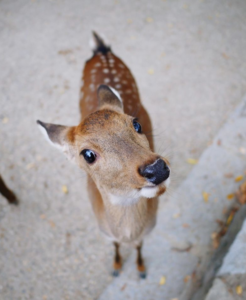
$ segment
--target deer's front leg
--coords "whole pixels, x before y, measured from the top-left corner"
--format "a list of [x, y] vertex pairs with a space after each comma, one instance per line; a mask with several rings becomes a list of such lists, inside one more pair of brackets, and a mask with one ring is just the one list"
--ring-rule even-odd
[[2, 178], [0, 174], [0, 193], [7, 199], [10, 204], [13, 204], [17, 205], [18, 203], [18, 201], [14, 193], [7, 187]]
[[115, 250], [114, 264], [113, 266], [114, 270], [113, 272], [113, 276], [118, 276], [120, 271], [122, 267], [122, 260], [119, 249], [120, 245], [118, 244], [120, 243], [114, 242]]
[[146, 269], [144, 264], [144, 260], [143, 260], [141, 251], [142, 249], [142, 242], [136, 247], [137, 253], [137, 259], [136, 261], [137, 265], [137, 269], [139, 273], [140, 278], [141, 278], [145, 279], [146, 277]]

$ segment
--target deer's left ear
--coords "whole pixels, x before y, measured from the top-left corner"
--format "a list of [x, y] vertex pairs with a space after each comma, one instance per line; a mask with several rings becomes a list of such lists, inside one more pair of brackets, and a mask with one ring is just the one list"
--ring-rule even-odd
[[118, 92], [113, 88], [109, 86], [105, 85], [100, 85], [97, 91], [98, 98], [99, 104], [99, 108], [101, 108], [105, 106], [107, 106], [114, 110], [116, 110], [122, 112], [123, 110], [123, 102]]
[[76, 152], [73, 146], [73, 144], [70, 138], [69, 137], [72, 133], [73, 127], [64, 126], [55, 124], [45, 123], [41, 121], [37, 120], [37, 124], [38, 124], [40, 129], [49, 143], [57, 148], [65, 154], [70, 160], [75, 161], [76, 157]]

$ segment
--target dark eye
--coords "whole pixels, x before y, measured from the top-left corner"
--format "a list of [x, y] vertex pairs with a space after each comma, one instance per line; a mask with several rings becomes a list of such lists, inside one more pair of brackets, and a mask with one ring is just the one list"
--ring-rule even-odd
[[96, 154], [91, 150], [87, 149], [83, 149], [85, 150], [82, 150], [80, 154], [83, 155], [84, 158], [87, 162], [88, 163], [90, 164], [94, 162], [96, 158]]
[[133, 125], [136, 131], [136, 132], [141, 133], [142, 132], [141, 125], [135, 120], [133, 120]]

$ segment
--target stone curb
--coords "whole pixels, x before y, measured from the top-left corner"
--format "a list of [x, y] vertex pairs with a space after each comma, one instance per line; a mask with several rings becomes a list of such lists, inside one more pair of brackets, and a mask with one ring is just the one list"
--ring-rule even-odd
[[[204, 273], [208, 266], [213, 254], [211, 235], [218, 230], [217, 219], [224, 220], [225, 216], [224, 212], [232, 207], [233, 202], [227, 199], [227, 195], [233, 193], [241, 183], [235, 181], [236, 176], [244, 174], [246, 167], [246, 158], [240, 149], [246, 149], [246, 97], [235, 110], [221, 129], [210, 146], [204, 151], [199, 161], [187, 178], [172, 195], [168, 195], [168, 201], [161, 203], [158, 215], [158, 220], [156, 228], [145, 241], [144, 254], [148, 270], [148, 276], [146, 280], [138, 280], [135, 268], [135, 253], [133, 253], [125, 264], [123, 271], [119, 278], [114, 279], [101, 295], [99, 300], [122, 299], [148, 300], [169, 299], [190, 300], [198, 288]], [[163, 275], [167, 282], [163, 285], [159, 285], [160, 279]], [[203, 198], [204, 192], [208, 195], [208, 200]], [[233, 179], [224, 175], [232, 173]]]

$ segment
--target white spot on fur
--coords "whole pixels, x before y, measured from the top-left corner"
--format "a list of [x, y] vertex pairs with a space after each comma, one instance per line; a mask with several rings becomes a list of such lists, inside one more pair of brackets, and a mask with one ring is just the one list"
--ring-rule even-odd
[[111, 72], [112, 74], [116, 74], [117, 72], [114, 68]]
[[125, 93], [127, 94], [131, 94], [133, 92], [129, 89], [127, 89]]
[[92, 70], [89, 72], [93, 74], [94, 73], [98, 71], [96, 69], [92, 69]]
[[114, 77], [114, 82], [118, 82], [119, 80], [119, 78], [118, 77]]
[[109, 83], [110, 81], [110, 79], [109, 78], [105, 78], [104, 81], [104, 83]]
[[126, 67], [122, 64], [119, 64], [120, 69], [121, 68], [125, 68]]
[[125, 80], [122, 81], [123, 84], [127, 84], [127, 81]]
[[116, 86], [115, 86], [117, 89], [121, 88], [121, 84], [116, 84]]
[[95, 67], [100, 67], [101, 65], [101, 63], [99, 62], [95, 64]]
[[110, 58], [112, 59], [109, 59], [109, 63], [113, 64], [115, 62], [114, 59]]
[[89, 96], [88, 95], [85, 99], [86, 104], [87, 103], [91, 101], [91, 97]]
[[94, 92], [95, 90], [95, 86], [92, 82], [92, 84], [89, 85], [91, 86], [89, 86], [91, 91]]
[[103, 73], [109, 73], [109, 69], [105, 68], [104, 70], [103, 68]]

